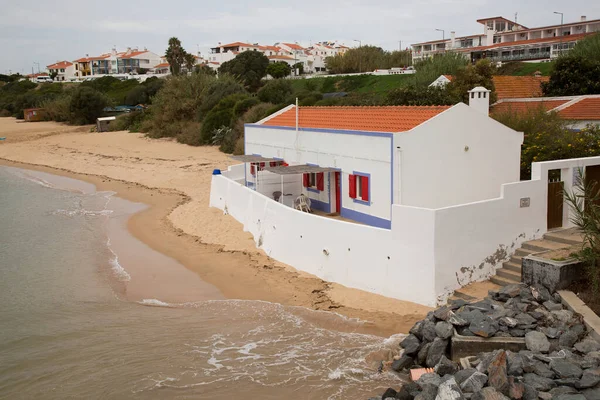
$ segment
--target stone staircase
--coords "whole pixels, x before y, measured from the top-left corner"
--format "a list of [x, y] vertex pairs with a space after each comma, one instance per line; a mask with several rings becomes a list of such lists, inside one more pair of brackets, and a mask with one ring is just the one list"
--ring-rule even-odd
[[532, 254], [552, 250], [557, 250], [569, 247], [573, 245], [582, 243], [583, 239], [581, 233], [574, 228], [554, 230], [545, 234], [542, 239], [533, 240], [523, 243], [521, 248], [517, 249], [508, 261], [504, 262], [502, 268], [498, 269], [496, 275], [490, 278], [489, 281], [474, 283], [456, 291], [450, 299], [462, 299], [468, 301], [473, 301], [486, 296], [488, 290], [497, 290], [499, 286], [504, 286], [521, 282], [522, 269], [521, 269], [523, 257]]

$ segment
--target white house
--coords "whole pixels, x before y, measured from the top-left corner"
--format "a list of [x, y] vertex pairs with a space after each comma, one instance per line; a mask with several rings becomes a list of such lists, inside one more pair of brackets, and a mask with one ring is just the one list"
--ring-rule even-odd
[[[444, 302], [455, 289], [474, 281], [488, 279], [525, 241], [541, 237], [549, 227], [549, 170], [559, 174], [566, 190], [571, 190], [578, 174], [589, 168], [600, 169], [600, 157], [533, 163], [531, 181], [519, 181], [520, 148], [524, 136], [489, 118], [489, 90], [476, 88], [469, 92], [470, 107], [461, 103], [451, 107], [290, 107], [245, 128], [245, 155], [238, 158], [242, 163], [214, 173], [211, 186], [210, 205], [219, 208], [240, 222], [253, 236], [257, 246], [273, 258], [326, 280], [390, 297], [432, 306]], [[564, 205], [560, 226], [570, 225], [570, 209]], [[311, 198], [312, 214], [304, 205]]]
[[54, 81], [68, 81], [75, 77], [75, 69], [74, 64], [68, 61], [57, 61], [57, 63], [47, 66], [47, 69], [51, 75], [56, 74]]

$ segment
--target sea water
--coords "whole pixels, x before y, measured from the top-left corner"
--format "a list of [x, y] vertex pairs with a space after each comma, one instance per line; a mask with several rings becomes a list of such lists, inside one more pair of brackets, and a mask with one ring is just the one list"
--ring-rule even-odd
[[364, 361], [367, 354], [389, 348], [395, 340], [349, 332], [356, 322], [334, 314], [259, 301], [215, 300], [176, 304], [151, 297], [130, 302], [121, 295], [132, 279], [111, 245], [108, 223], [117, 211], [111, 208], [115, 193], [97, 191], [84, 183], [76, 190], [61, 190], [37, 173], [0, 166], [0, 399], [131, 399], [359, 399], [382, 393], [388, 386], [398, 386], [400, 380], [391, 372], [380, 373]]

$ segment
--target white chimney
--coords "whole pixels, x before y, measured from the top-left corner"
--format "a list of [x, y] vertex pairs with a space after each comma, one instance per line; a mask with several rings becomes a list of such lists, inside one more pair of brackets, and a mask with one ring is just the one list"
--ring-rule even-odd
[[450, 48], [453, 49], [457, 46], [455, 46], [456, 40], [456, 36], [455, 31], [451, 31], [450, 34]]
[[583, 16], [581, 16], [581, 22], [586, 22], [587, 18], [585, 15]]
[[486, 36], [486, 46], [489, 46], [493, 44], [494, 29], [488, 27], [487, 29]]
[[482, 113], [489, 116], [490, 95], [491, 91], [483, 87], [479, 86], [467, 92], [469, 93], [469, 106]]

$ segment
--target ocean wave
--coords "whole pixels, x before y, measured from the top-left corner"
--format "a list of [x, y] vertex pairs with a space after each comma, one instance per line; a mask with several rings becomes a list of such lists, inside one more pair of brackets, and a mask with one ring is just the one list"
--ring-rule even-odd
[[109, 261], [113, 272], [117, 279], [123, 282], [130, 281], [131, 277], [130, 275], [120, 263], [117, 255], [110, 246], [111, 242], [109, 237], [107, 241], [107, 246], [108, 250], [112, 253], [112, 257]]
[[146, 306], [163, 307], [174, 308], [178, 306], [155, 299], [144, 299], [138, 302], [138, 304], [145, 305]]
[[80, 209], [70, 210], [62, 209], [58, 209], [50, 213], [53, 215], [62, 215], [70, 217], [83, 216], [107, 216], [112, 214], [113, 210], [104, 209], [99, 211], [93, 210]]

